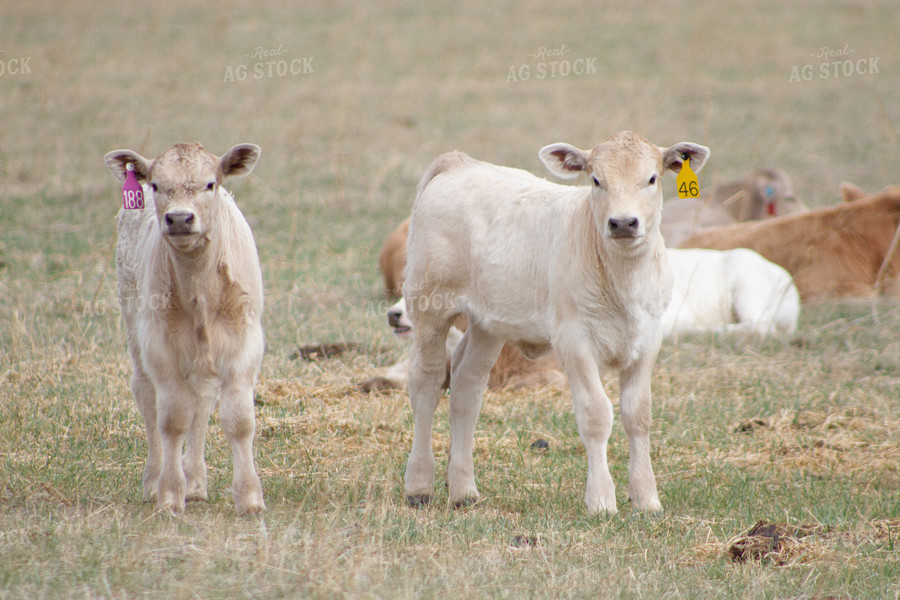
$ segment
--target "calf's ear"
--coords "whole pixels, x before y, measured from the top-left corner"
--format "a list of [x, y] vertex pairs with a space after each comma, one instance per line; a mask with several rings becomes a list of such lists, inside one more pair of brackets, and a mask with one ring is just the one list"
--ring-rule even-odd
[[852, 183], [844, 181], [840, 183], [839, 189], [844, 202], [851, 202], [864, 197], [867, 195], [861, 188]]
[[261, 150], [259, 146], [252, 144], [240, 144], [234, 146], [219, 159], [219, 167], [221, 172], [224, 177], [231, 176], [241, 177], [250, 174], [257, 163]]
[[120, 181], [125, 182], [127, 166], [129, 164], [133, 164], [136, 177], [140, 182], [146, 182], [149, 176], [151, 162], [137, 153], [131, 150], [116, 150], [110, 152], [105, 155], [104, 159], [107, 166], [115, 177]]
[[539, 152], [540, 158], [551, 173], [563, 179], [575, 179], [580, 173], [588, 171], [588, 153], [569, 144], [563, 143], [555, 143], [543, 147]]
[[688, 142], [682, 142], [666, 149], [660, 148], [663, 155], [663, 170], [670, 169], [677, 173], [681, 170], [683, 163], [683, 156], [687, 155], [689, 157], [691, 170], [695, 172], [699, 172], [706, 162], [710, 155], [710, 150], [706, 147], [701, 145]]

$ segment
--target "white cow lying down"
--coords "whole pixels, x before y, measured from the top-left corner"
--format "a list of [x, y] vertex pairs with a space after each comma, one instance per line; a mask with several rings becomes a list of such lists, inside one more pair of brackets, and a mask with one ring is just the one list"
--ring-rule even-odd
[[608, 367], [619, 371], [621, 415], [629, 443], [629, 497], [637, 509], [654, 512], [662, 511], [650, 458], [650, 379], [662, 337], [661, 317], [671, 297], [672, 277], [659, 228], [662, 199], [661, 177], [666, 170], [679, 171], [687, 155], [695, 171], [703, 168], [709, 149], [689, 142], [662, 149], [629, 132], [621, 132], [587, 152], [561, 142], [544, 147], [539, 155], [551, 172], [569, 180], [587, 174], [591, 187], [560, 186], [523, 171], [478, 161], [458, 152], [441, 155], [422, 176], [411, 218], [403, 293], [416, 331], [408, 389], [415, 417], [414, 436], [405, 476], [405, 495], [413, 507], [428, 502], [434, 491], [435, 462], [432, 447], [432, 422], [445, 377], [446, 337], [456, 315], [466, 314], [469, 325], [452, 358], [450, 408], [451, 445], [447, 476], [450, 504], [458, 505], [478, 501], [472, 452], [474, 432], [489, 372], [505, 341], [517, 345], [530, 357], [553, 349], [568, 376], [579, 433], [587, 451], [588, 469], [585, 499], [589, 513], [617, 513], [615, 489], [607, 464], [607, 445], [614, 413], [600, 377]]
[[799, 293], [789, 272], [751, 250], [741, 248], [728, 251], [693, 249], [667, 249], [674, 280], [672, 299], [662, 318], [664, 336], [679, 333], [710, 331], [750, 331], [765, 335], [778, 332], [789, 334], [796, 331], [800, 307]]
[[115, 177], [123, 181], [129, 165], [144, 188], [145, 209], [120, 209], [118, 224], [117, 263], [118, 293], [133, 365], [132, 390], [145, 425], [149, 450], [143, 476], [143, 498], [157, 497], [157, 509], [182, 512], [186, 500], [207, 499], [207, 476], [204, 448], [208, 420], [218, 400], [221, 426], [232, 447], [234, 467], [232, 492], [238, 514], [261, 512], [265, 507], [260, 482], [254, 465], [252, 447], [255, 430], [253, 390], [263, 357], [263, 285], [257, 252], [251, 230], [230, 193], [221, 185], [226, 177], [250, 174], [261, 150], [253, 144], [236, 145], [219, 159], [197, 144], [176, 144], [151, 161], [128, 149], [109, 152], [104, 159]]

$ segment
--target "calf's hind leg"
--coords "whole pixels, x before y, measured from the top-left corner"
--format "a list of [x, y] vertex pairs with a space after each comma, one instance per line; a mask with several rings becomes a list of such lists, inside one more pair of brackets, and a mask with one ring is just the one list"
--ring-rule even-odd
[[448, 467], [449, 500], [452, 505], [459, 506], [476, 502], [480, 496], [475, 483], [473, 456], [474, 433], [482, 405], [483, 393], [486, 387], [491, 369], [499, 355], [504, 342], [487, 333], [476, 324], [471, 324], [454, 352], [451, 373], [450, 412], [449, 416], [451, 432], [450, 457]]
[[411, 407], [414, 414], [414, 436], [405, 474], [405, 495], [408, 503], [412, 506], [417, 507], [428, 503], [433, 495], [435, 462], [432, 445], [432, 427], [434, 414], [442, 392], [442, 385], [446, 377], [446, 355], [445, 340], [451, 323], [447, 322], [439, 326], [421, 323], [416, 323], [416, 334], [411, 357], [411, 367], [408, 386]]

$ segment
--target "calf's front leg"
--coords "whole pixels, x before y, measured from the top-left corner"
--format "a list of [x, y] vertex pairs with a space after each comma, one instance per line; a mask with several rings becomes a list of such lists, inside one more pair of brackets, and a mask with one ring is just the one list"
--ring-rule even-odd
[[148, 445], [148, 456], [144, 468], [142, 480], [142, 499], [146, 502], [151, 500], [158, 495], [158, 486], [162, 463], [162, 442], [157, 423], [156, 392], [152, 383], [138, 362], [135, 362], [131, 385], [136, 404], [144, 422]]
[[162, 464], [158, 484], [157, 510], [180, 513], [184, 510], [186, 493], [186, 478], [184, 472], [182, 458], [182, 450], [186, 433], [192, 416], [190, 394], [180, 393], [175, 386], [164, 389], [157, 389], [157, 426], [162, 442]]
[[205, 438], [211, 414], [215, 404], [215, 393], [208, 389], [203, 397], [197, 397], [186, 437], [183, 468], [186, 479], [186, 501], [208, 500], [207, 481], [208, 477], [205, 456]]
[[255, 420], [252, 383], [244, 382], [229, 386], [223, 390], [220, 406], [220, 418], [223, 430], [232, 447], [234, 473], [232, 487], [232, 493], [238, 515], [256, 514], [265, 510], [262, 488], [254, 463], [253, 452], [253, 441], [255, 434]]
[[568, 376], [578, 431], [586, 450], [588, 462], [588, 470], [585, 497], [588, 513], [611, 516], [617, 513], [615, 487], [608, 467], [607, 448], [613, 421], [612, 405], [603, 388], [598, 361], [587, 340], [582, 340], [579, 334], [575, 333], [569, 337], [561, 336], [555, 350]]
[[651, 513], [661, 513], [663, 509], [658, 494], [654, 472], [651, 464], [649, 435], [651, 424], [651, 375], [657, 352], [647, 352], [630, 368], [621, 370], [619, 374], [621, 394], [620, 407], [623, 424], [629, 443], [629, 497], [633, 505], [640, 510]]

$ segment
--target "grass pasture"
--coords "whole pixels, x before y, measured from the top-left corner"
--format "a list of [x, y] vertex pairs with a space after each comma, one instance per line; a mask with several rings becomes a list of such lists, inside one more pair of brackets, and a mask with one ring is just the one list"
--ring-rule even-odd
[[[792, 176], [798, 196], [812, 207], [838, 202], [838, 184], [846, 179], [872, 191], [900, 182], [900, 77], [896, 3], [891, 0], [782, 2], [458, 2], [153, 3], [37, 2], [0, 4], [0, 400], [0, 598], [697, 598], [898, 599], [900, 587], [900, 304], [889, 299], [831, 302], [805, 306], [799, 332], [789, 338], [695, 335], [665, 341], [654, 377], [653, 459], [666, 515], [648, 519], [630, 510], [626, 496], [627, 442], [617, 421], [609, 449], [621, 514], [611, 519], [588, 518], [581, 502], [587, 465], [565, 389], [488, 393], [476, 435], [476, 471], [483, 502], [462, 510], [449, 509], [441, 486], [431, 507], [412, 511], [402, 501], [402, 475], [413, 433], [406, 393], [360, 394], [354, 384], [403, 356], [384, 324], [385, 301], [375, 258], [385, 236], [408, 214], [419, 173], [440, 152], [457, 148], [483, 159], [544, 173], [536, 151], [555, 140], [589, 147], [617, 130], [632, 129], [662, 146], [689, 139], [712, 148], [700, 185], [725, 181], [760, 165], [779, 166]], [[139, 498], [146, 443], [128, 383], [130, 368], [115, 300], [114, 227], [119, 188], [101, 161], [106, 151], [127, 146], [151, 157], [179, 141], [200, 141], [216, 155], [238, 142], [257, 142], [264, 151], [253, 175], [229, 184], [255, 232], [265, 275], [267, 352], [258, 389], [256, 457], [269, 510], [260, 519], [235, 518], [230, 497], [231, 451], [214, 418], [207, 441], [210, 500], [177, 517], [158, 515]], [[759, 520], [786, 526], [770, 546], [737, 562], [730, 552]], [[355, 342], [361, 349], [318, 361], [297, 360], [296, 347], [320, 342]], [[446, 463], [449, 429], [444, 401], [435, 420], [438, 478]], [[581, 74], [548, 63], [582, 58]], [[615, 403], [619, 392], [612, 376], [604, 380]], [[530, 447], [538, 437], [550, 443], [544, 451]]]

